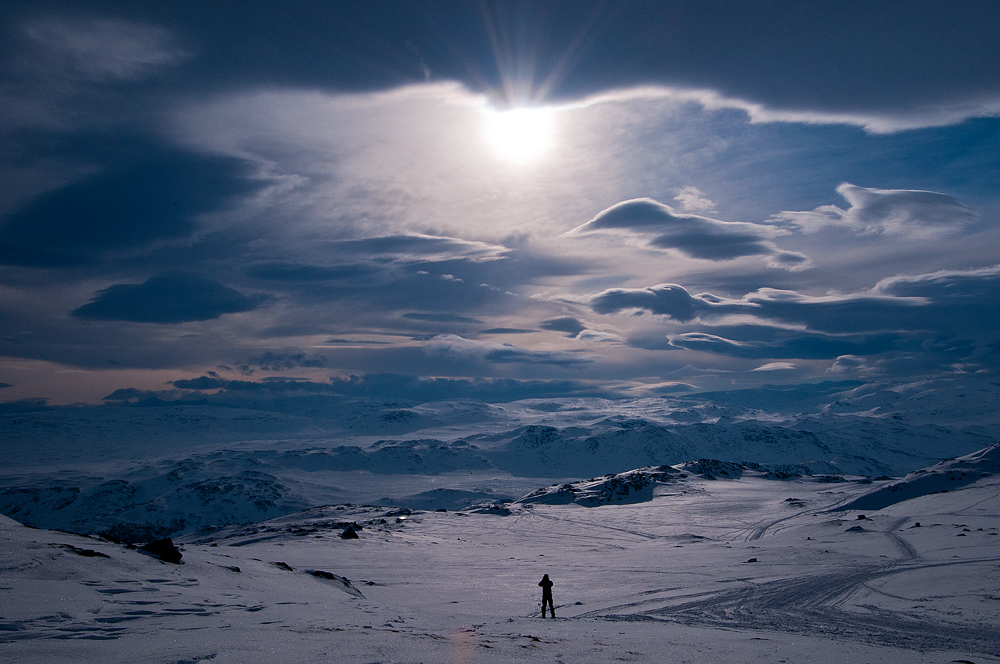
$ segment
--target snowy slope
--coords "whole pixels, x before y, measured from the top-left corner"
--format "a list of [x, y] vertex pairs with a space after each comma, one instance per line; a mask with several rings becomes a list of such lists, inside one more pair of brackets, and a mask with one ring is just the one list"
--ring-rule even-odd
[[[115, 543], [58, 532], [28, 529], [0, 516], [0, 649], [5, 661], [24, 663], [73, 661], [226, 662], [399, 662], [556, 661], [591, 662], [887, 662], [1000, 662], [1000, 578], [994, 573], [1000, 561], [1000, 495], [996, 481], [978, 481], [951, 492], [926, 495], [862, 514], [845, 506], [878, 484], [768, 479], [751, 468], [728, 480], [710, 463], [642, 473], [664, 472], [660, 489], [642, 503], [613, 502], [596, 507], [538, 502], [513, 505], [508, 516], [470, 512], [423, 512], [344, 505], [314, 508], [256, 524], [182, 540], [182, 564], [170, 564]], [[537, 581], [544, 572], [553, 577], [557, 620], [539, 619]], [[357, 539], [341, 538], [348, 525], [359, 534]], [[689, 472], [713, 470], [717, 480]]]
[[1000, 477], [1000, 443], [992, 447], [937, 464], [908, 474], [898, 482], [892, 482], [854, 500], [847, 506], [851, 509], [882, 509], [891, 505], [923, 496], [938, 493], [944, 493], [965, 487], [970, 484], [981, 483], [995, 485]]

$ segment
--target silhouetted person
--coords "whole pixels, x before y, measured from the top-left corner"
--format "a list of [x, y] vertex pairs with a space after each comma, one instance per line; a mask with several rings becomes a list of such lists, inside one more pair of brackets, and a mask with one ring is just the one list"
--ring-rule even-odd
[[538, 585], [542, 588], [542, 603], [541, 616], [545, 618], [546, 604], [550, 609], [552, 619], [555, 618], [552, 591], [553, 582], [549, 578], [548, 574], [545, 574]]

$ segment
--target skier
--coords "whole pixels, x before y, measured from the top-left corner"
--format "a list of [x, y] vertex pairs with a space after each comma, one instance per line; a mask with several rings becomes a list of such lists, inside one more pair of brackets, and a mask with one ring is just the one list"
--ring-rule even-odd
[[549, 578], [548, 574], [544, 574], [544, 575], [538, 586], [542, 588], [542, 605], [541, 614], [542, 618], [545, 618], [546, 603], [550, 609], [551, 617], [555, 619], [552, 591], [553, 582]]

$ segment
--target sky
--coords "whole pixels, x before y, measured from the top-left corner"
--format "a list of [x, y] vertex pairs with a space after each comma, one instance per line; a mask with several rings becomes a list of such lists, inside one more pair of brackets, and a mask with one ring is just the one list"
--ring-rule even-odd
[[56, 404], [204, 394], [221, 389], [315, 390], [425, 399], [473, 396], [484, 400], [586, 394], [641, 397], [825, 380], [920, 380], [965, 373], [995, 380], [1000, 356], [1000, 2], [402, 2], [10, 2], [0, 13], [0, 401], [44, 400]]

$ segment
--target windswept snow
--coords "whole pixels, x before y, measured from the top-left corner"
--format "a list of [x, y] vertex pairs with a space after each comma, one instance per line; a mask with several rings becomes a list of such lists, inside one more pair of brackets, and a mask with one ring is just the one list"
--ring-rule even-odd
[[[610, 498], [595, 508], [524, 499], [511, 505], [507, 516], [469, 511], [430, 512], [349, 505], [318, 507], [254, 524], [181, 539], [183, 561], [171, 565], [106, 540], [25, 527], [0, 516], [0, 616], [0, 651], [8, 662], [104, 661], [109, 662], [273, 662], [276, 655], [295, 662], [475, 662], [486, 661], [663, 662], [951, 662], [1000, 662], [1000, 547], [1000, 476], [993, 474], [945, 493], [932, 493], [860, 513], [851, 504], [892, 481], [823, 482], [811, 477], [772, 480], [762, 468], [742, 467], [738, 478], [726, 478], [710, 463], [671, 468], [647, 468], [576, 484], [577, 492]], [[546, 572], [553, 578], [557, 620], [538, 618], [538, 580]], [[601, 492], [632, 480], [657, 488], [647, 500], [632, 503]], [[993, 450], [959, 462], [970, 463], [994, 456]], [[360, 534], [356, 540], [340, 538], [348, 526]]]

